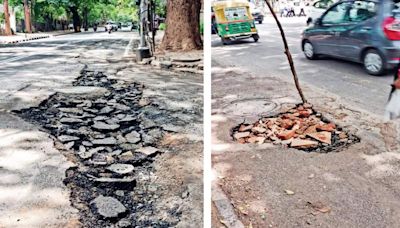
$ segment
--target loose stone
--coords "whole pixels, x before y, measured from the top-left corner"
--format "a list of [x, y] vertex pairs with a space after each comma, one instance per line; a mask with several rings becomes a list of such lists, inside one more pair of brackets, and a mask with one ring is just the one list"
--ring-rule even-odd
[[90, 141], [94, 144], [92, 145], [115, 145], [117, 144], [117, 140], [113, 137], [109, 137], [107, 138], [101, 139], [97, 139]]
[[131, 173], [133, 170], [134, 172], [134, 166], [130, 164], [114, 164], [108, 167], [107, 166], [107, 171], [108, 170], [115, 173], [122, 174], [120, 175]]
[[105, 106], [107, 107], [102, 108], [99, 113], [102, 114], [108, 114], [110, 113], [115, 109], [109, 106]]
[[78, 139], [80, 138], [73, 136], [66, 135], [62, 135], [58, 137], [58, 141], [59, 140], [63, 143], [74, 141], [80, 140]]
[[128, 133], [125, 137], [125, 138], [127, 141], [128, 142], [134, 144], [138, 143], [141, 140], [140, 135], [138, 132], [134, 131], [130, 133]]
[[107, 219], [117, 218], [124, 214], [127, 210], [123, 204], [116, 199], [112, 197], [105, 197], [101, 195], [95, 199], [90, 203], [94, 208], [98, 214]]
[[87, 159], [91, 158], [94, 154], [99, 152], [105, 149], [103, 148], [105, 147], [95, 147], [97, 148], [93, 148], [88, 151], [80, 152], [78, 155], [83, 159]]
[[120, 125], [118, 124], [109, 124], [102, 122], [95, 122], [94, 126], [93, 124], [92, 127], [93, 128], [99, 130], [111, 131], [119, 129]]
[[62, 123], [82, 123], [83, 121], [83, 120], [75, 118], [71, 118], [63, 117], [65, 118], [61, 118], [60, 121]]
[[136, 152], [139, 152], [144, 154], [148, 156], [152, 155], [159, 151], [157, 148], [153, 147], [144, 147], [137, 149]]

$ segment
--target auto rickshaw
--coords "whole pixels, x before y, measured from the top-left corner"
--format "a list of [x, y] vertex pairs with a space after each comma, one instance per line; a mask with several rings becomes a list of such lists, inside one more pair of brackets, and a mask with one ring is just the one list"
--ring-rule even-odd
[[222, 42], [225, 46], [227, 44], [232, 40], [237, 40], [242, 39], [253, 38], [256, 43], [259, 39], [259, 35], [255, 26], [255, 22], [250, 11], [250, 6], [247, 0], [231, 0], [229, 1], [218, 1], [214, 2], [212, 6], [215, 17], [213, 20], [213, 25], [218, 34], [221, 38]]

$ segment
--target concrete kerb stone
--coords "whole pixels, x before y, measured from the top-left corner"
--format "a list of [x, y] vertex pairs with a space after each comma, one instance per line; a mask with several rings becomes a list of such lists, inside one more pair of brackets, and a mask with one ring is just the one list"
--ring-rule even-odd
[[243, 228], [245, 227], [241, 221], [239, 220], [229, 199], [225, 194], [218, 186], [215, 182], [212, 185], [212, 201], [217, 209], [219, 215], [222, 219], [225, 226], [229, 228]]
[[52, 38], [58, 36], [66, 35], [71, 34], [75, 33], [73, 32], [68, 32], [66, 33], [54, 34], [46, 35], [35, 37], [28, 38], [19, 40], [16, 40], [8, 42], [0, 42], [0, 47], [11, 47], [17, 44], [34, 40], [44, 39], [48, 38]]

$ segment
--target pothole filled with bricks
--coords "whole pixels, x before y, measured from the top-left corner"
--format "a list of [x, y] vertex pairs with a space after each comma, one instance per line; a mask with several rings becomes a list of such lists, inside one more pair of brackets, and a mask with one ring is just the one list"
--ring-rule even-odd
[[241, 124], [233, 128], [232, 137], [241, 144], [250, 143], [258, 144], [269, 143], [277, 145], [281, 145], [288, 148], [293, 148], [308, 152], [318, 152], [322, 153], [333, 152], [339, 152], [353, 144], [360, 142], [360, 138], [345, 129], [342, 128], [326, 118], [320, 113], [315, 111], [311, 104], [299, 104], [285, 112], [274, 116], [267, 117], [263, 117], [253, 124]]
[[[156, 115], [166, 115], [147, 100], [142, 98], [143, 86], [133, 83], [128, 84], [107, 78], [102, 72], [82, 71], [81, 76], [72, 84], [78, 88], [101, 88], [95, 95], [76, 95], [57, 93], [45, 101], [38, 107], [23, 110], [18, 113], [22, 118], [39, 125], [56, 138], [55, 143], [56, 147], [64, 152], [66, 156], [74, 161], [77, 165], [67, 170], [64, 182], [71, 190], [71, 202], [81, 213], [81, 223], [86, 227], [170, 227], [178, 224], [181, 213], [179, 205], [167, 205], [164, 214], [158, 213], [155, 203], [162, 193], [158, 186], [154, 182], [157, 178], [153, 173], [153, 163], [159, 154], [166, 151], [157, 147], [159, 142], [168, 131], [150, 121], [144, 121], [152, 118]], [[167, 115], [165, 122], [170, 122]]]

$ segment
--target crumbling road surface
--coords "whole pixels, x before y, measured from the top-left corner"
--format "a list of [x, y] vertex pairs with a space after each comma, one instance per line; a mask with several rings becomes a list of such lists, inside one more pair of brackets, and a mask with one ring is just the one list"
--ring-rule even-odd
[[[111, 35], [85, 33], [44, 42], [27, 43], [16, 49], [26, 61], [12, 60], [1, 69], [9, 82], [3, 91], [1, 123], [0, 154], [1, 175], [5, 177], [1, 190], [1, 207], [5, 212], [0, 219], [0, 223], [6, 227], [147, 227], [190, 227], [194, 224], [201, 224], [202, 212], [202, 78], [192, 74], [183, 75], [139, 66], [124, 58], [125, 49], [134, 33], [115, 33]], [[12, 77], [10, 71], [14, 72], [18, 77]], [[12, 191], [18, 187], [23, 190]]]

